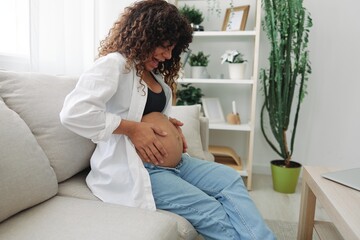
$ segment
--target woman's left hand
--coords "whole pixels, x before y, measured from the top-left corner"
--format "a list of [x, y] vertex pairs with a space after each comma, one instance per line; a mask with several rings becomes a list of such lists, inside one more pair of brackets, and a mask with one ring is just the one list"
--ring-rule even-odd
[[174, 118], [169, 117], [169, 121], [177, 128], [181, 136], [183, 143], [183, 150], [184, 154], [186, 152], [188, 147], [187, 144], [186, 140], [182, 132], [181, 127], [182, 125], [183, 127], [184, 123]]

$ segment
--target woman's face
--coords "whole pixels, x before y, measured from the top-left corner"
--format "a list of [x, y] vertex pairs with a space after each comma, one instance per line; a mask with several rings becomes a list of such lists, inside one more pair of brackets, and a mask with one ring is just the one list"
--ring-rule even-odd
[[166, 43], [162, 46], [157, 47], [154, 51], [144, 63], [145, 67], [145, 68], [147, 71], [151, 71], [157, 68], [160, 62], [164, 62], [166, 60], [171, 59], [172, 55], [172, 50], [174, 49], [175, 45], [176, 44], [171, 45], [168, 43]]

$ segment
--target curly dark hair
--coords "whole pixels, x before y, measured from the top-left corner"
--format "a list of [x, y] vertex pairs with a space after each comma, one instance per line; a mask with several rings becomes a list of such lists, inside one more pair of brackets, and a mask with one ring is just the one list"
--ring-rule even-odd
[[144, 62], [153, 52], [157, 47], [162, 46], [167, 42], [171, 45], [175, 44], [172, 54], [172, 58], [158, 64], [158, 68], [154, 71], [163, 75], [166, 83], [174, 90], [175, 81], [178, 77], [178, 73], [180, 69], [180, 54], [185, 51], [188, 51], [189, 44], [192, 42], [192, 27], [186, 18], [178, 11], [177, 7], [163, 0], [144, 0], [133, 3], [135, 4], [126, 8], [124, 12], [114, 24], [105, 39], [101, 41], [99, 49], [99, 57], [104, 56], [112, 52], [118, 52], [127, 58], [127, 68], [129, 69], [135, 62], [136, 73], [140, 78], [144, 70]]

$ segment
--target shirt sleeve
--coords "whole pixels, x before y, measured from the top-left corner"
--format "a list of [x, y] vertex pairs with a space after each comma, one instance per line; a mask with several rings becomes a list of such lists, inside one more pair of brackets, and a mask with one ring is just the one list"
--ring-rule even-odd
[[107, 112], [106, 104], [116, 92], [120, 75], [125, 63], [124, 59], [111, 55], [107, 55], [107, 56], [100, 58], [94, 63], [93, 67], [81, 75], [75, 88], [65, 99], [63, 108], [60, 114], [60, 118], [63, 125], [72, 131], [82, 136], [90, 139], [95, 143], [109, 139], [113, 132], [119, 125], [121, 121], [121, 117], [108, 111]]

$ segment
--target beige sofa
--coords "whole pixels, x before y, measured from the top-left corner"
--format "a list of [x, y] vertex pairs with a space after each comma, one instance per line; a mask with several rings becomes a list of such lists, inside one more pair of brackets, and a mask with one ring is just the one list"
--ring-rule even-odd
[[[0, 227], [0, 239], [13, 240], [40, 240], [99, 239], [103, 240], [112, 239], [147, 240], [194, 239], [201, 238], [188, 221], [177, 215], [161, 210], [154, 212], [140, 209], [105, 203], [97, 199], [86, 186], [85, 179], [89, 166], [89, 159], [96, 145], [89, 140], [78, 136], [64, 128], [61, 124], [59, 118], [59, 113], [66, 95], [76, 84], [76, 77], [56, 76], [33, 73], [20, 73], [0, 71]], [[189, 141], [189, 153], [207, 160], [213, 160], [213, 156], [207, 151], [208, 141], [208, 121], [199, 116], [199, 106], [188, 106], [186, 107], [175, 107], [172, 116], [176, 117], [185, 122], [184, 132]]]

